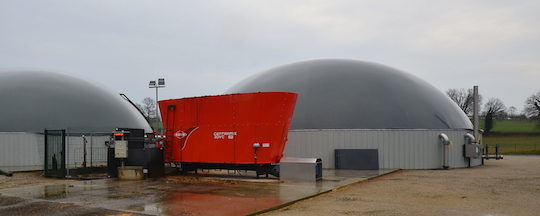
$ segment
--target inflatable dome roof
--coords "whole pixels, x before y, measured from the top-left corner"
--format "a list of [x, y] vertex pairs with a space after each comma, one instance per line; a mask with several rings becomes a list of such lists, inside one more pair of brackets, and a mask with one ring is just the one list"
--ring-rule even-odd
[[0, 132], [41, 132], [45, 129], [67, 129], [71, 132], [112, 132], [116, 127], [123, 128], [142, 128], [149, 132], [151, 128], [142, 115], [126, 100], [120, 96], [88, 81], [58, 73], [17, 71], [15, 72], [0, 72], [0, 100], [2, 104], [0, 115]]
[[292, 122], [291, 129], [472, 129], [472, 124], [468, 118], [448, 96], [428, 83], [410, 74], [379, 64], [355, 60], [343, 59], [317, 59], [297, 62], [276, 67], [248, 78], [230, 88], [226, 93], [239, 93], [281, 91], [299, 93], [297, 103]]

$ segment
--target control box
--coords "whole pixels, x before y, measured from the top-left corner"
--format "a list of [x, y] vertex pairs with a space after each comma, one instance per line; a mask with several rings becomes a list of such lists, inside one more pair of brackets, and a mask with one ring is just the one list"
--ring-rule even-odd
[[473, 143], [469, 144], [465, 144], [464, 149], [464, 156], [467, 158], [473, 158], [475, 159], [481, 157], [482, 151], [482, 150], [481, 146], [477, 143]]
[[114, 152], [115, 158], [127, 158], [128, 156], [128, 141], [122, 140], [117, 140], [116, 142], [115, 140]]

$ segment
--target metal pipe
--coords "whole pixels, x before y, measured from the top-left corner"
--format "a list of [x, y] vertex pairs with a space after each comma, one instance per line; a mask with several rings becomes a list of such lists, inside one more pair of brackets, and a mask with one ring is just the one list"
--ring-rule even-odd
[[471, 144], [475, 142], [476, 142], [475, 136], [471, 135], [473, 134], [467, 133], [464, 136], [465, 140], [465, 144]]
[[[479, 93], [478, 86], [474, 86], [473, 89], [473, 125], [474, 137], [477, 138], [480, 136], [479, 127]], [[476, 139], [475, 142], [478, 142]]]
[[[465, 140], [465, 145], [469, 144], [476, 143], [476, 139], [475, 138], [472, 134], [468, 133], [467, 132], [464, 136]], [[470, 169], [471, 165], [471, 160], [472, 160], [469, 156], [468, 159], [468, 166]]]
[[448, 169], [449, 167], [449, 147], [450, 141], [448, 137], [445, 133], [442, 133], [438, 136], [441, 141], [443, 145], [443, 169]]

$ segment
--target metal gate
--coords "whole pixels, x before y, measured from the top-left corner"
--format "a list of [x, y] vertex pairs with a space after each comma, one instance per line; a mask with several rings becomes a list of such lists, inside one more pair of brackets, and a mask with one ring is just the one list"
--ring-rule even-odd
[[65, 130], [44, 130], [45, 153], [44, 170], [44, 175], [48, 177], [53, 177], [64, 178], [66, 175], [66, 165], [65, 142], [66, 134]]

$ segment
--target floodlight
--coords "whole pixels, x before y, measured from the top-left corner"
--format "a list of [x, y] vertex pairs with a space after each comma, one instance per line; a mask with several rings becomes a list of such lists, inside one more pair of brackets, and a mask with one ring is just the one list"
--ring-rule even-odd
[[160, 86], [164, 86], [165, 84], [165, 79], [163, 78], [159, 78], [158, 81], [158, 85]]

